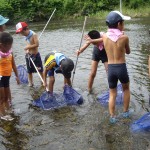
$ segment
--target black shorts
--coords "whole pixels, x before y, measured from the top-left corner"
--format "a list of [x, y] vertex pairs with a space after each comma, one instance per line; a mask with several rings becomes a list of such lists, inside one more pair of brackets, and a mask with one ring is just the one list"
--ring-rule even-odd
[[94, 61], [98, 61], [98, 63], [101, 59], [102, 63], [108, 62], [107, 55], [105, 49], [104, 49], [100, 51], [98, 48], [99, 47], [94, 46], [92, 56], [92, 60]]
[[112, 89], [117, 87], [117, 85], [118, 79], [121, 83], [125, 83], [124, 84], [129, 82], [129, 78], [126, 65], [125, 63], [121, 64], [108, 64], [108, 78], [109, 88]]
[[30, 59], [30, 57], [33, 61], [35, 65], [38, 69], [39, 72], [43, 72], [43, 67], [41, 58], [40, 53], [38, 53], [35, 55], [31, 54], [33, 55], [26, 54], [25, 58], [26, 58], [27, 71], [28, 73], [32, 73], [37, 72], [33, 64]]
[[0, 77], [0, 89], [2, 87], [6, 88], [9, 87], [10, 77], [11, 76], [4, 76]]

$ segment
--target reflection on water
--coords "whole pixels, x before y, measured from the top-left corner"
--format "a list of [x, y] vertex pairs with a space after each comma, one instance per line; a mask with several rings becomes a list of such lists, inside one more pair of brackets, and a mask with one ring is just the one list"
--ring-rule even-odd
[[[126, 34], [129, 36], [131, 49], [131, 54], [127, 56], [127, 65], [131, 84], [131, 107], [135, 108], [135, 113], [132, 119], [120, 120], [120, 122], [114, 126], [111, 126], [108, 121], [108, 109], [101, 106], [96, 100], [97, 95], [108, 89], [107, 78], [104, 67], [101, 62], [99, 65], [97, 75], [94, 84], [94, 94], [88, 96], [87, 89], [87, 82], [91, 65], [91, 61], [92, 45], [82, 54], [80, 56], [77, 63], [76, 73], [75, 73], [73, 86], [78, 89], [84, 98], [84, 104], [80, 106], [66, 107], [59, 109], [47, 111], [43, 111], [31, 105], [33, 99], [35, 99], [42, 90], [40, 87], [40, 80], [37, 74], [34, 74], [35, 89], [31, 89], [26, 85], [17, 86], [14, 77], [11, 78], [11, 85], [13, 100], [14, 115], [15, 120], [11, 122], [0, 122], [0, 145], [1, 149], [22, 150], [26, 149], [31, 150], [90, 150], [110, 149], [120, 150], [120, 146], [124, 150], [130, 149], [143, 150], [150, 149], [149, 137], [143, 135], [138, 136], [131, 133], [129, 129], [130, 124], [148, 111], [150, 111], [149, 103], [150, 87], [150, 81], [148, 77], [148, 55], [150, 55], [149, 49], [150, 45], [149, 40], [150, 37], [149, 32], [149, 19], [142, 18], [140, 19], [134, 19], [129, 22], [126, 22]], [[45, 55], [51, 51], [55, 50], [64, 53], [75, 61], [76, 61], [76, 57], [75, 52], [79, 47], [81, 36], [83, 21], [59, 22], [55, 22], [51, 21], [51, 22], [43, 34], [40, 40], [40, 46], [39, 50], [41, 53], [43, 61], [45, 56]], [[24, 39], [18, 35], [13, 34], [14, 43], [13, 47], [17, 65], [21, 64], [25, 64], [24, 53], [24, 48], [25, 46]], [[89, 18], [86, 26], [85, 33], [92, 29], [94, 29], [106, 31], [106, 27], [104, 21]], [[63, 75], [56, 75], [55, 91], [62, 91], [63, 83]], [[30, 24], [30, 28], [37, 32], [39, 36], [45, 24]], [[116, 110], [118, 114], [122, 111], [122, 107], [117, 107]], [[13, 33], [15, 32], [14, 27], [7, 27]]]

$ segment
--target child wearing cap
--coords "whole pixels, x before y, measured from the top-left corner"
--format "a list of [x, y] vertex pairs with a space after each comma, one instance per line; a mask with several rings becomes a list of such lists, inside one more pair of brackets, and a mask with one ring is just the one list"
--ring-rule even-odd
[[77, 51], [77, 55], [81, 55], [79, 54], [81, 53], [92, 43], [94, 46], [92, 55], [91, 70], [91, 71], [88, 82], [88, 90], [90, 94], [92, 92], [92, 88], [95, 76], [96, 76], [97, 69], [99, 61], [101, 60], [104, 65], [106, 72], [107, 72], [108, 65], [108, 61], [105, 49], [104, 48], [102, 36], [102, 32], [101, 34], [97, 31], [95, 30], [90, 31], [86, 36], [85, 34], [85, 37], [86, 43], [78, 50]]
[[0, 32], [3, 32], [5, 29], [5, 25], [9, 20], [10, 19], [4, 18], [4, 17], [0, 15]]
[[37, 34], [33, 31], [29, 29], [29, 28], [26, 22], [19, 22], [16, 26], [16, 34], [20, 33], [23, 36], [25, 36], [25, 39], [27, 43], [27, 45], [24, 49], [26, 53], [26, 57], [25, 55], [26, 60], [28, 76], [29, 82], [29, 86], [33, 86], [34, 85], [33, 82], [33, 77], [32, 73], [33, 73], [37, 72], [31, 60], [32, 59], [40, 74], [43, 79], [43, 67], [41, 57], [39, 52], [38, 51], [39, 42]]
[[123, 117], [127, 118], [128, 117], [130, 116], [129, 107], [130, 97], [129, 78], [126, 65], [125, 54], [130, 54], [129, 40], [128, 36], [124, 34], [123, 29], [124, 31], [124, 20], [130, 20], [131, 18], [127, 16], [122, 15], [119, 11], [111, 11], [106, 18], [106, 23], [108, 27], [108, 31], [103, 36], [103, 41], [105, 49], [107, 54], [108, 60], [108, 79], [110, 96], [109, 97], [109, 105], [110, 119], [110, 123], [114, 123], [118, 120], [115, 117], [115, 102], [117, 94], [117, 85], [118, 79], [121, 83], [123, 88], [124, 98], [123, 96], [124, 101], [123, 110]]
[[16, 80], [18, 84], [20, 83], [19, 81], [18, 74], [16, 66], [12, 52], [11, 47], [12, 47], [13, 39], [11, 35], [9, 33], [5, 32], [1, 32], [0, 35], [0, 118], [4, 120], [13, 120], [13, 119], [10, 115], [6, 114], [10, 107], [9, 98], [10, 90], [9, 86], [10, 78], [12, 72], [12, 68], [16, 76]]
[[52, 52], [47, 55], [46, 54], [44, 68], [44, 74], [43, 72], [44, 76], [43, 78], [44, 80], [44, 85], [46, 88], [47, 84], [47, 75], [48, 73], [49, 80], [49, 84], [48, 89], [50, 93], [53, 93], [53, 89], [55, 81], [54, 72], [57, 73], [62, 73], [64, 77], [64, 84], [69, 84], [67, 85], [71, 86], [71, 79], [70, 81], [71, 75], [71, 71], [73, 70], [74, 66], [74, 64], [72, 60], [68, 58], [63, 54], [61, 53], [56, 53]]

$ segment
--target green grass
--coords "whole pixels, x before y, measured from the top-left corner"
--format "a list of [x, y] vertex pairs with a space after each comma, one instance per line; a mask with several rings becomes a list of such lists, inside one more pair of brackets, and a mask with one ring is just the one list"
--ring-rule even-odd
[[[146, 6], [136, 9], [131, 9], [123, 7], [122, 9], [122, 13], [125, 15], [131, 16], [132, 18], [141, 17], [146, 17], [150, 16], [150, 6], [148, 6], [150, 5]], [[110, 11], [101, 11], [95, 14], [89, 15], [92, 17], [98, 18], [105, 19], [108, 14]], [[114, 8], [114, 10], [118, 10], [119, 12], [119, 8]]]

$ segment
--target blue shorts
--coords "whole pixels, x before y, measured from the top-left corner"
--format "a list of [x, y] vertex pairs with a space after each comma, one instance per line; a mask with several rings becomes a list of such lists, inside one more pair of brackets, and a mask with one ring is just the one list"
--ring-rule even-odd
[[6, 88], [9, 87], [10, 77], [11, 76], [4, 76], [0, 77], [0, 89], [2, 87]]
[[92, 60], [95, 61], [99, 62], [101, 59], [102, 63], [108, 62], [107, 55], [105, 49], [104, 49], [100, 51], [97, 46], [94, 46], [92, 56]]
[[121, 83], [125, 83], [124, 84], [129, 82], [129, 78], [126, 65], [125, 63], [121, 64], [108, 64], [108, 78], [109, 88], [112, 89], [117, 87], [117, 85], [118, 79]]
[[57, 68], [57, 70], [53, 68], [52, 69], [48, 71], [48, 76], [54, 76], [54, 71], [57, 75], [57, 73], [61, 73], [62, 75], [62, 72], [60, 68]]
[[41, 58], [40, 53], [38, 53], [35, 55], [31, 54], [33, 55], [26, 54], [26, 55], [25, 59], [26, 57], [27, 71], [29, 73], [33, 73], [37, 72], [35, 68], [30, 59], [31, 58], [32, 59], [34, 63], [37, 68], [41, 68], [37, 70], [40, 72], [43, 72], [43, 67]]

